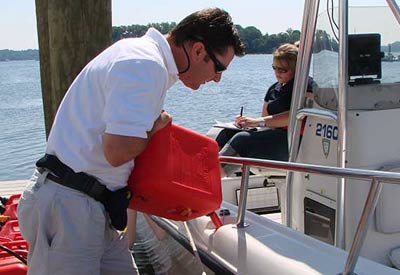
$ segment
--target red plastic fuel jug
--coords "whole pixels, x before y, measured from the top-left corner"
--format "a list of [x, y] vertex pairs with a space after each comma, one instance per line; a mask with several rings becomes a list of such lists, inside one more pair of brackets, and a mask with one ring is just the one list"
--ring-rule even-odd
[[218, 154], [218, 146], [215, 140], [183, 127], [172, 123], [157, 132], [150, 140], [146, 148], [135, 160], [135, 165], [128, 182], [128, 186], [132, 192], [132, 197], [129, 207], [142, 212], [174, 220], [184, 221], [209, 214], [219, 208], [222, 200], [220, 169]]

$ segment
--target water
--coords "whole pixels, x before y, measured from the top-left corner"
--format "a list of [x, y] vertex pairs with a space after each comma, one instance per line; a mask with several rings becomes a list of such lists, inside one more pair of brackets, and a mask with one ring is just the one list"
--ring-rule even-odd
[[[9, 180], [26, 179], [31, 176], [36, 160], [44, 153], [46, 140], [45, 135], [43, 109], [41, 95], [39, 61], [13, 61], [11, 62], [0, 62], [0, 148], [1, 155], [0, 162], [0, 180]], [[172, 114], [175, 123], [205, 134], [216, 119], [223, 121], [229, 121], [240, 112], [240, 107], [244, 105], [244, 114], [256, 116], [260, 114], [265, 93], [268, 86], [275, 82], [275, 77], [270, 67], [272, 60], [272, 55], [250, 55], [234, 59], [228, 71], [224, 73], [220, 83], [210, 83], [195, 91], [188, 89], [179, 82], [167, 93], [165, 109]]]
[[29, 178], [33, 170], [35, 160], [43, 153], [45, 144], [45, 135], [40, 83], [39, 62], [35, 61], [16, 61], [14, 62], [0, 62], [0, 150], [1, 154], [0, 165], [0, 180], [4, 180], [25, 179]]
[[[45, 145], [45, 136], [43, 112], [41, 93], [39, 65], [39, 61], [14, 61], [12, 62], [0, 62], [0, 164], [0, 180], [9, 180], [26, 179], [30, 177], [37, 159], [44, 153]], [[276, 81], [271, 67], [272, 55], [248, 55], [241, 58], [235, 58], [230, 67], [223, 75], [222, 80], [218, 83], [208, 83], [195, 92], [187, 88], [179, 82], [168, 91], [164, 109], [172, 114], [175, 123], [205, 134], [214, 122], [215, 119], [222, 121], [231, 121], [240, 111], [241, 106], [244, 106], [244, 115], [259, 116], [261, 110], [266, 89]], [[318, 66], [312, 66], [315, 80], [322, 87], [323, 82], [336, 84], [337, 80], [328, 78], [337, 74], [337, 68], [333, 65], [337, 59], [329, 60]], [[382, 83], [400, 82], [400, 62], [382, 62]]]

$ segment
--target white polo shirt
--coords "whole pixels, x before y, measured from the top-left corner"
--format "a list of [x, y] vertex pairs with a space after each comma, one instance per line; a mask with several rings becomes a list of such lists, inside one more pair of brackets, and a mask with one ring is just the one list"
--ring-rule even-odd
[[136, 137], [147, 138], [147, 132], [151, 130], [154, 122], [160, 114], [163, 107], [166, 91], [178, 80], [178, 71], [169, 45], [163, 35], [151, 27], [143, 37], [123, 39], [117, 42], [105, 50], [89, 63], [85, 67], [70, 86], [60, 106], [51, 129], [47, 145], [46, 153], [55, 155], [76, 172], [85, 172], [96, 177], [112, 191], [126, 186], [127, 180], [134, 165], [133, 160], [118, 167], [112, 167], [105, 158], [102, 148], [102, 138], [105, 133]]

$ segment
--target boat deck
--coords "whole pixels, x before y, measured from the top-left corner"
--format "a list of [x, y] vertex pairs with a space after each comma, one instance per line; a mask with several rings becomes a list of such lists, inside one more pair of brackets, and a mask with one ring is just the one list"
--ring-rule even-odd
[[271, 220], [278, 223], [282, 224], [282, 216], [281, 212], [277, 212], [279, 213], [272, 213], [260, 215]]

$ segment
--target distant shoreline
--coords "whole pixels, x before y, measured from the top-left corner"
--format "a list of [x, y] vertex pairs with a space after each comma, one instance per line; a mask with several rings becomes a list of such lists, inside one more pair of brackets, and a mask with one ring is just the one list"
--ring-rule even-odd
[[[4, 62], [21, 61], [41, 61], [39, 60], [39, 56], [37, 53], [37, 58], [35, 57], [30, 56], [25, 58], [20, 56], [21, 57], [15, 58], [3, 58], [5, 57], [1, 55], [1, 52], [4, 50], [0, 50], [0, 62]], [[265, 53], [248, 53], [245, 55], [265, 55]], [[22, 51], [12, 51], [15, 52], [24, 52]], [[32, 50], [35, 51], [39, 51], [37, 50]]]
[[3, 49], [5, 50], [0, 50], [0, 62], [16, 61], [29, 60], [39, 60], [39, 50], [37, 49], [19, 50], [15, 50]]
[[39, 59], [10, 59], [12, 60], [8, 59], [0, 59], [0, 62], [6, 62], [21, 61], [39, 61]]

